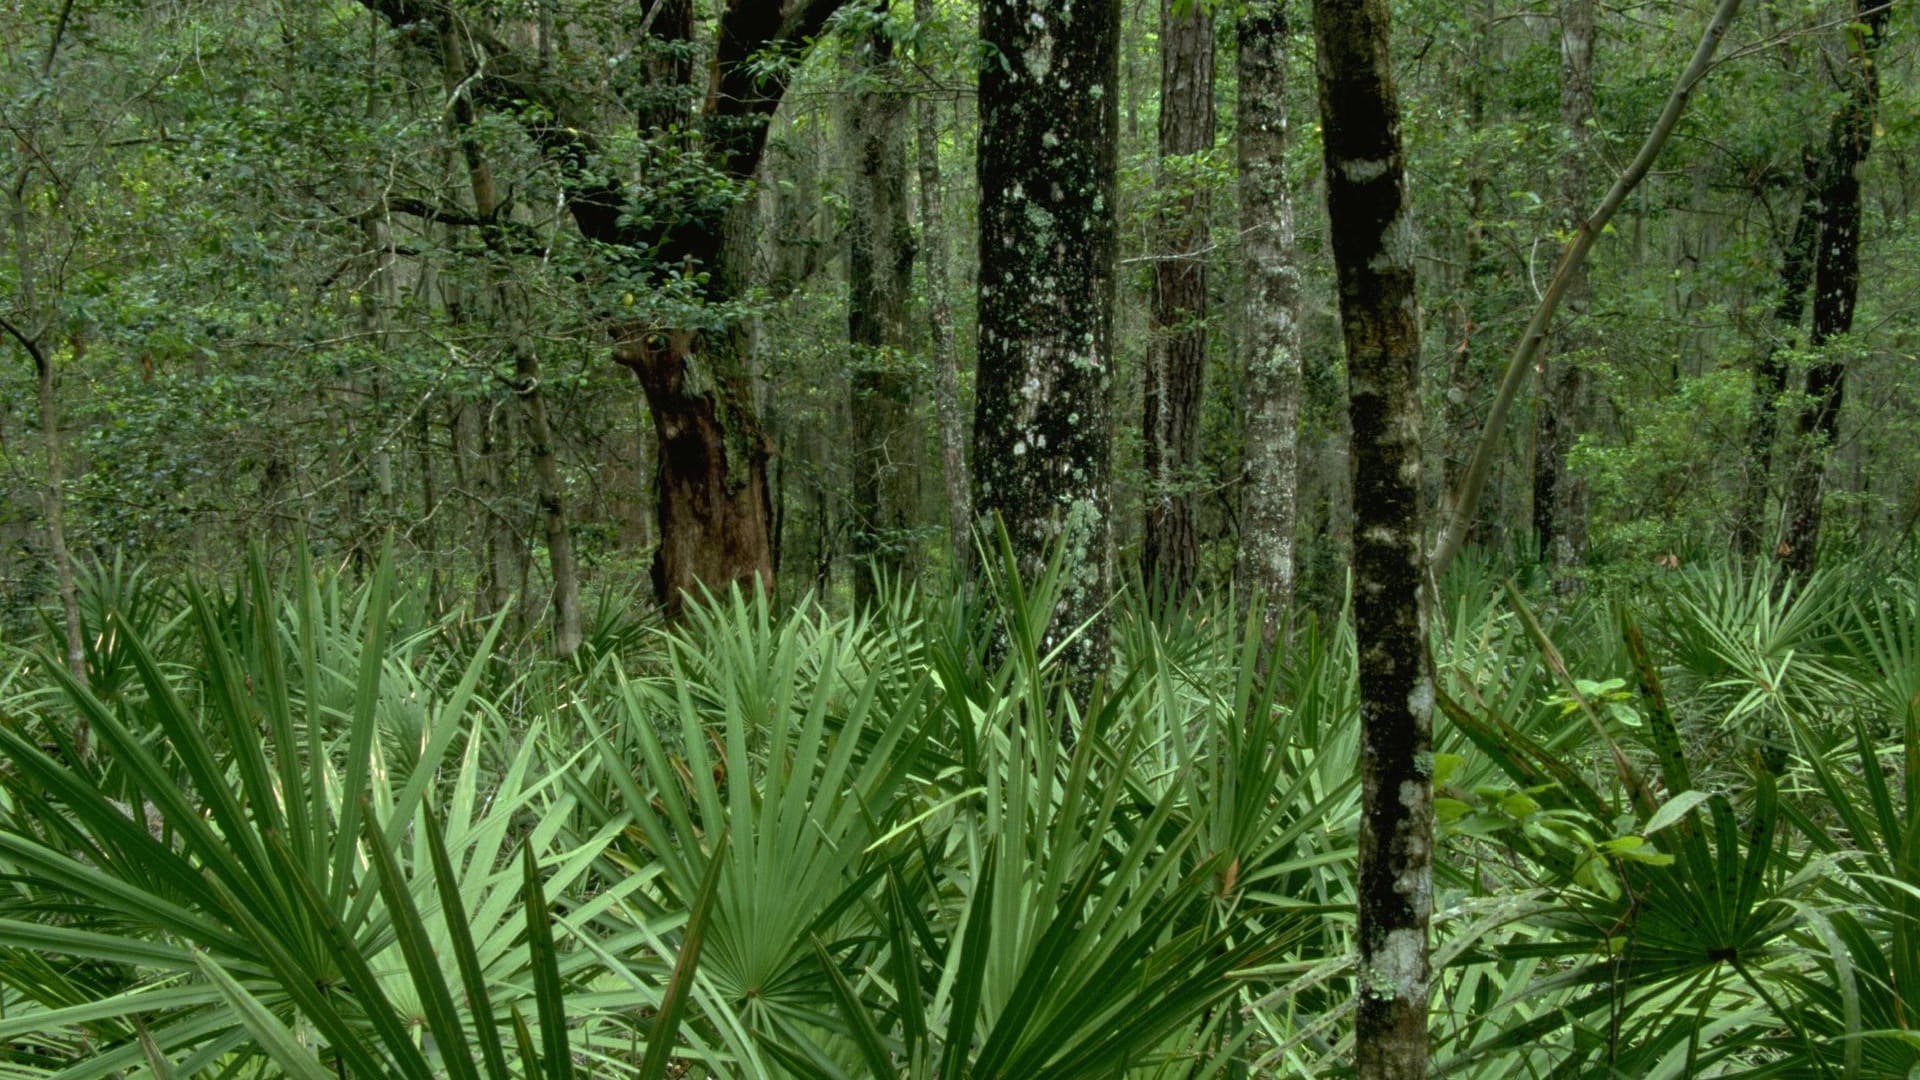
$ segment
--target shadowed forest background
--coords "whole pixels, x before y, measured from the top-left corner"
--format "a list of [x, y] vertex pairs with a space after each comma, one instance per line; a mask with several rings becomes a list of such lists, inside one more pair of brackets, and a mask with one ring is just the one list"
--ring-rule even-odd
[[0, 1076], [564, 1077], [1920, 1076], [1920, 333], [1913, 7], [1879, 0], [1407, 0], [1074, 0], [363, 0], [348, 2], [13, 0], [0, 13], [0, 183]]

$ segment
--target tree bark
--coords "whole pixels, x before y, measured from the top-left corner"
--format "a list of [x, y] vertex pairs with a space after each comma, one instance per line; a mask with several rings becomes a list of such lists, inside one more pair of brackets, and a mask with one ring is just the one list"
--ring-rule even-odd
[[1422, 551], [1419, 335], [1411, 225], [1390, 56], [1387, 0], [1316, 0], [1313, 6], [1330, 227], [1347, 358], [1355, 469], [1353, 599], [1358, 650], [1362, 728], [1362, 796], [1358, 878], [1357, 1075], [1363, 1080], [1422, 1078], [1427, 1075], [1428, 931], [1432, 905], [1432, 675], [1426, 647], [1425, 569]]
[[1819, 230], [1819, 173], [1817, 153], [1810, 146], [1802, 154], [1803, 194], [1794, 227], [1782, 253], [1779, 293], [1772, 316], [1772, 326], [1756, 358], [1749, 433], [1747, 471], [1735, 535], [1736, 549], [1744, 560], [1758, 559], [1773, 531], [1765, 525], [1774, 447], [1778, 437], [1780, 401], [1788, 386], [1789, 366], [1781, 353], [1800, 329], [1813, 276], [1814, 252]]
[[[1562, 303], [1566, 314], [1555, 350], [1543, 356], [1541, 367], [1544, 392], [1537, 413], [1534, 468], [1533, 523], [1540, 559], [1554, 568], [1559, 585], [1570, 583], [1585, 553], [1586, 535], [1584, 485], [1568, 472], [1568, 456], [1584, 424], [1589, 382], [1578, 355], [1586, 340], [1585, 320], [1592, 296], [1585, 262], [1568, 267], [1568, 280]], [[1594, 0], [1561, 0], [1561, 120], [1564, 142], [1559, 158], [1560, 177], [1558, 205], [1559, 227], [1570, 235], [1577, 228], [1587, 195], [1593, 109], [1592, 57], [1595, 37]]]
[[1806, 388], [1811, 405], [1797, 419], [1802, 444], [1786, 497], [1785, 530], [1780, 549], [1782, 562], [1792, 576], [1803, 579], [1814, 570], [1821, 523], [1822, 490], [1828, 456], [1838, 437], [1846, 370], [1844, 359], [1818, 351], [1851, 332], [1858, 290], [1861, 213], [1861, 173], [1871, 147], [1879, 97], [1878, 57], [1885, 39], [1891, 4], [1881, 0], [1854, 0], [1853, 21], [1844, 28], [1847, 38], [1846, 97], [1832, 121], [1821, 183], [1819, 234], [1814, 267], [1812, 326], [1809, 341], [1817, 356], [1808, 372]]
[[859, 89], [853, 98], [850, 131], [852, 174], [849, 189], [848, 321], [850, 350], [850, 408], [855, 457], [851, 480], [855, 598], [863, 607], [875, 599], [876, 574], [896, 578], [906, 566], [911, 543], [919, 445], [911, 429], [913, 382], [905, 359], [910, 342], [908, 311], [914, 251], [907, 211], [906, 148], [907, 103], [891, 41], [883, 29], [876, 29], [855, 46]]
[[980, 66], [978, 359], [973, 460], [975, 512], [1001, 516], [1024, 573], [1036, 576], [1056, 550], [1062, 562], [1061, 592], [1045, 648], [1086, 623], [1065, 661], [1079, 689], [1087, 689], [1108, 664], [1108, 637], [1104, 613], [1111, 587], [1110, 447], [1117, 131], [1118, 0], [1093, 0], [1067, 8], [1042, 0], [984, 0], [979, 18], [983, 60]]
[[[916, 145], [921, 213], [921, 249], [928, 299], [929, 325], [935, 378], [934, 392], [941, 447], [951, 552], [956, 575], [965, 580], [971, 571], [973, 550], [971, 498], [965, 452], [965, 439], [948, 261], [948, 248], [939, 153], [938, 125], [934, 100], [924, 96], [916, 103]], [[915, 19], [925, 28], [934, 18], [932, 0], [915, 0]]]
[[1300, 272], [1295, 260], [1293, 204], [1284, 166], [1288, 131], [1285, 77], [1289, 31], [1285, 0], [1257, 0], [1240, 13], [1237, 30], [1239, 199], [1244, 288], [1243, 321], [1245, 437], [1237, 576], [1242, 594], [1263, 603], [1262, 644], [1271, 651], [1293, 606], [1302, 364], [1299, 312]]
[[[43, 341], [0, 318], [0, 324], [28, 354], [35, 367], [40, 429], [47, 469], [47, 481], [43, 494], [49, 556], [54, 565], [56, 586], [62, 607], [66, 666], [75, 679], [85, 685], [87, 676], [83, 629], [78, 602], [73, 562], [66, 540], [63, 456], [54, 368]], [[31, 307], [31, 273], [26, 268], [27, 253], [24, 244], [24, 226], [16, 215], [15, 237], [19, 247], [23, 306]], [[85, 718], [77, 719], [74, 734], [76, 752], [82, 759], [87, 756], [88, 728]]]
[[1160, 251], [1153, 264], [1154, 281], [1151, 303], [1151, 347], [1144, 373], [1143, 462], [1147, 485], [1141, 574], [1149, 590], [1179, 601], [1192, 590], [1199, 557], [1192, 502], [1198, 456], [1198, 436], [1207, 351], [1209, 195], [1191, 160], [1212, 150], [1216, 130], [1213, 100], [1214, 48], [1213, 16], [1207, 4], [1160, 0], [1161, 87], [1158, 138], [1162, 187], [1177, 191], [1159, 213]]

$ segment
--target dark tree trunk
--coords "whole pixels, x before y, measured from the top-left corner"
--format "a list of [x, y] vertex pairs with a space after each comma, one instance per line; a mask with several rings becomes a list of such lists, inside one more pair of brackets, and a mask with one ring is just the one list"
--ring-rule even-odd
[[1109, 646], [1103, 613], [1110, 590], [1110, 411], [1115, 234], [1118, 2], [1099, 0], [1064, 7], [1042, 0], [984, 0], [979, 21], [984, 60], [980, 65], [978, 358], [973, 465], [975, 512], [1001, 515], [1024, 572], [1035, 575], [1057, 548], [1062, 552], [1063, 588], [1047, 641], [1056, 642], [1083, 623], [1092, 623], [1069, 651], [1068, 665], [1083, 688], [1107, 668]]
[[1155, 260], [1151, 318], [1152, 345], [1144, 374], [1143, 462], [1147, 485], [1141, 574], [1149, 589], [1171, 598], [1184, 599], [1192, 588], [1199, 557], [1192, 502], [1198, 456], [1198, 437], [1207, 349], [1209, 196], [1196, 178], [1192, 158], [1212, 150], [1216, 128], [1213, 102], [1214, 40], [1212, 11], [1207, 4], [1161, 0], [1161, 87], [1158, 135], [1163, 186], [1182, 192], [1163, 206], [1158, 224], [1160, 250]]
[[[1585, 320], [1591, 301], [1591, 290], [1584, 262], [1568, 269], [1569, 279], [1562, 302], [1566, 314], [1553, 355], [1544, 355], [1541, 365], [1543, 392], [1539, 399], [1535, 444], [1533, 507], [1533, 526], [1541, 560], [1553, 567], [1561, 584], [1569, 583], [1586, 550], [1584, 485], [1568, 472], [1568, 456], [1584, 424], [1589, 382], [1578, 355], [1587, 338]], [[1561, 119], [1564, 143], [1560, 157], [1559, 226], [1570, 235], [1577, 228], [1586, 210], [1593, 102], [1592, 58], [1595, 32], [1593, 0], [1563, 0], [1561, 7]]]
[[1347, 357], [1355, 475], [1353, 601], [1358, 648], [1362, 734], [1362, 798], [1358, 877], [1357, 1075], [1364, 1080], [1422, 1078], [1427, 1074], [1428, 932], [1432, 903], [1432, 675], [1426, 649], [1420, 470], [1419, 332], [1411, 228], [1389, 47], [1387, 0], [1318, 0], [1313, 4], [1330, 227]]
[[1819, 181], [1818, 156], [1810, 146], [1803, 154], [1803, 196], [1794, 228], [1783, 251], [1780, 272], [1780, 287], [1769, 332], [1756, 359], [1746, 479], [1735, 534], [1736, 549], [1746, 561], [1761, 557], [1764, 543], [1775, 533], [1765, 524], [1774, 448], [1778, 435], [1780, 402], [1788, 387], [1789, 364], [1782, 352], [1800, 330], [1813, 277], [1814, 251], [1819, 231]]
[[1854, 0], [1854, 21], [1842, 30], [1848, 37], [1847, 96], [1831, 124], [1821, 184], [1820, 229], [1814, 268], [1812, 327], [1809, 342], [1818, 357], [1808, 371], [1806, 388], [1810, 406], [1799, 415], [1800, 451], [1787, 493], [1784, 536], [1780, 548], [1783, 564], [1794, 577], [1803, 578], [1814, 570], [1821, 523], [1822, 490], [1828, 455], [1837, 440], [1846, 369], [1843, 360], [1817, 351], [1851, 331], [1858, 289], [1861, 212], [1861, 173], [1871, 147], [1879, 97], [1878, 57], [1885, 39], [1890, 5], [1879, 0]]
[[1238, 144], [1240, 219], [1244, 284], [1243, 317], [1245, 435], [1237, 576], [1243, 595], [1264, 601], [1263, 643], [1271, 650], [1293, 604], [1302, 362], [1299, 317], [1300, 273], [1294, 257], [1293, 207], [1284, 164], [1288, 125], [1285, 79], [1289, 29], [1284, 0], [1259, 0], [1240, 13], [1237, 30], [1239, 99]]
[[657, 519], [661, 538], [651, 567], [654, 590], [670, 614], [677, 615], [688, 596], [698, 597], [701, 588], [719, 588], [734, 582], [772, 589], [772, 509], [767, 478], [769, 447], [756, 418], [745, 406], [748, 391], [737, 383], [723, 389], [716, 381], [724, 370], [740, 370], [737, 335], [697, 336], [690, 331], [653, 332], [619, 342], [614, 357], [639, 376], [654, 418], [660, 453]]
[[[970, 573], [973, 552], [971, 498], [965, 451], [965, 432], [959, 385], [959, 365], [955, 343], [946, 228], [939, 156], [939, 141], [934, 103], [924, 96], [916, 107], [916, 138], [921, 204], [921, 262], [924, 267], [935, 380], [934, 392], [939, 429], [951, 551], [956, 574], [963, 579]], [[915, 0], [916, 18], [924, 25], [932, 22], [932, 0]]]
[[908, 104], [889, 36], [878, 30], [856, 46], [862, 86], [853, 99], [849, 137], [852, 161], [849, 201], [848, 307], [850, 355], [850, 400], [854, 458], [850, 488], [854, 524], [855, 602], [865, 605], [874, 599], [875, 571], [894, 577], [907, 565], [920, 443], [912, 431], [913, 382], [905, 355], [909, 345], [908, 302], [912, 284], [913, 241], [907, 213], [906, 126]]

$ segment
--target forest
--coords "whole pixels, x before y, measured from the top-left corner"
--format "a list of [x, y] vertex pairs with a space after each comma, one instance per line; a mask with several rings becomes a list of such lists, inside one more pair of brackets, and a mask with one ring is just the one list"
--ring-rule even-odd
[[1873, 0], [5, 0], [0, 23], [0, 1078], [1103, 1080], [1920, 1077], [1920, 308], [1920, 130], [1914, 4]]

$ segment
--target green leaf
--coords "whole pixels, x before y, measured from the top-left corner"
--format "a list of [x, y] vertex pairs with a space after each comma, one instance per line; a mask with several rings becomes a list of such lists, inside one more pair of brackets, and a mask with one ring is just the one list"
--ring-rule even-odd
[[255, 997], [203, 953], [195, 949], [191, 954], [197, 966], [234, 1009], [261, 1049], [295, 1080], [337, 1080], [334, 1074], [325, 1068], [313, 1052], [301, 1044], [295, 1035]]
[[1695, 790], [1690, 790], [1671, 797], [1657, 810], [1647, 822], [1642, 831], [1644, 835], [1652, 835], [1676, 823], [1691, 811], [1710, 798], [1708, 793]]

